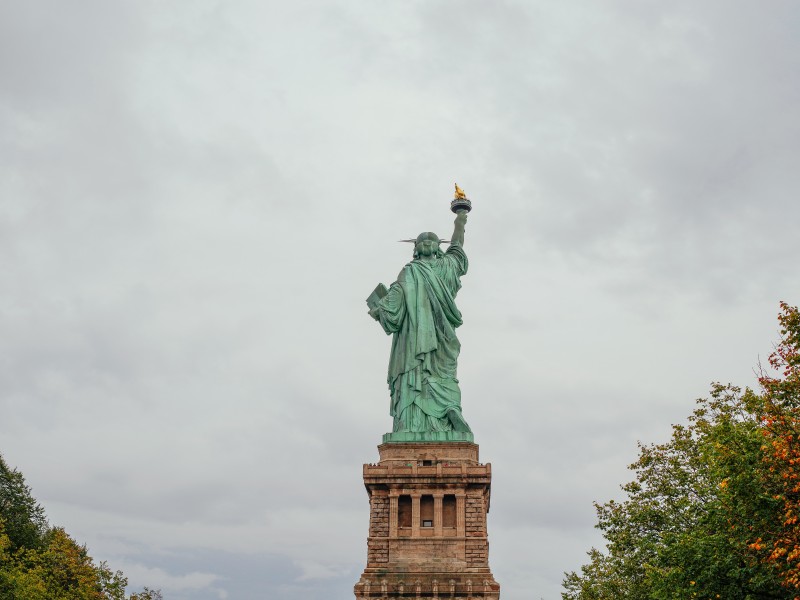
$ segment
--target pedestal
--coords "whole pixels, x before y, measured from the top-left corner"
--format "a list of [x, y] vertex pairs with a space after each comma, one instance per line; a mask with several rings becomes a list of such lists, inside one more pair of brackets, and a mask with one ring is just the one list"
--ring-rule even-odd
[[363, 475], [370, 502], [370, 520], [367, 544], [367, 566], [354, 589], [356, 600], [400, 598], [464, 598], [498, 599], [500, 587], [489, 569], [486, 518], [489, 508], [491, 481], [491, 465], [478, 463], [478, 447], [474, 442], [392, 442], [379, 445], [380, 462], [363, 466]]

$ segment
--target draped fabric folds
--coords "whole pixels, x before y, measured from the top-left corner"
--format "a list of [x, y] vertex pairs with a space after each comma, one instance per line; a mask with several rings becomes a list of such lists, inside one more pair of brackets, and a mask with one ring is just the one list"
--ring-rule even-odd
[[387, 379], [391, 396], [390, 414], [394, 417], [394, 431], [470, 431], [461, 416], [460, 393], [457, 377], [457, 360], [461, 346], [454, 329], [462, 324], [461, 314], [455, 303], [455, 297], [461, 286], [460, 277], [467, 272], [468, 260], [460, 245], [452, 244], [444, 255], [430, 260], [417, 259], [407, 264], [378, 305], [378, 319], [387, 334], [392, 334], [393, 338]]

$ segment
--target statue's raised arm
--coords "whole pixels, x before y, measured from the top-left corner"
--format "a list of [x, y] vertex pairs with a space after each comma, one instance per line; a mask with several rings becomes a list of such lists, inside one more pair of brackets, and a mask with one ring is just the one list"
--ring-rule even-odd
[[454, 230], [451, 239], [451, 244], [456, 244], [463, 247], [465, 234], [465, 227], [467, 220], [467, 211], [463, 209], [458, 211], [454, 224]]

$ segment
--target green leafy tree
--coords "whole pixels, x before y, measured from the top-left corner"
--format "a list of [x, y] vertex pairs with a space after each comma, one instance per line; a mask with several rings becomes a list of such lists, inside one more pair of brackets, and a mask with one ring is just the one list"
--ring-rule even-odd
[[783, 588], [776, 569], [763, 560], [763, 552], [751, 545], [760, 531], [773, 527], [781, 508], [764, 490], [761, 418], [763, 399], [750, 391], [716, 384], [709, 399], [700, 400], [687, 425], [674, 425], [670, 440], [664, 444], [640, 445], [640, 458], [630, 467], [636, 478], [622, 487], [627, 498], [596, 505], [598, 525], [608, 543], [606, 553], [593, 549], [589, 554], [590, 562], [577, 573], [566, 574], [562, 596], [565, 600], [666, 600], [685, 598], [739, 600], [788, 599], [793, 597]]
[[779, 317], [781, 340], [768, 360], [772, 371], [761, 371], [761, 395], [729, 386], [714, 385], [710, 398], [701, 401], [686, 426], [676, 425], [667, 444], [640, 446], [639, 460], [631, 466], [636, 479], [624, 486], [625, 500], [597, 505], [598, 525], [607, 540], [606, 552], [591, 549], [588, 562], [579, 572], [566, 573], [564, 600], [716, 598], [739, 600], [800, 599], [800, 385], [800, 311], [782, 302]]
[[4, 523], [4, 529], [10, 544], [10, 551], [13, 552], [21, 548], [37, 548], [43, 545], [48, 526], [44, 510], [35, 500], [25, 482], [23, 475], [18, 471], [9, 467], [0, 454], [0, 516]]
[[61, 528], [54, 528], [47, 534], [48, 542], [43, 552], [33, 549], [25, 551], [18, 556], [18, 580], [17, 598], [24, 599], [33, 598], [43, 587], [47, 598], [55, 600], [103, 600], [107, 597], [103, 591], [96, 567], [87, 552], [85, 546], [80, 546]]
[[[113, 572], [104, 561], [96, 565], [85, 547], [80, 545], [61, 528], [48, 526], [42, 507], [35, 501], [24, 481], [22, 474], [8, 467], [0, 455], [0, 600], [126, 600], [127, 580], [120, 571]], [[131, 594], [130, 600], [163, 600], [160, 591], [145, 588], [143, 592]]]
[[163, 596], [159, 590], [152, 590], [147, 587], [145, 587], [142, 592], [132, 594], [129, 600], [163, 600]]
[[101, 561], [97, 569], [99, 584], [104, 593], [107, 600], [126, 600], [125, 590], [128, 584], [128, 580], [120, 570], [112, 571], [106, 561]]

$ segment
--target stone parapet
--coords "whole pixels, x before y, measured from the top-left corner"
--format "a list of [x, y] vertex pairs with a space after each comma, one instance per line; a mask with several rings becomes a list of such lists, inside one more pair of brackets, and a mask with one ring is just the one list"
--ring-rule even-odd
[[450, 462], [457, 463], [464, 462], [477, 464], [479, 457], [479, 446], [473, 443], [463, 442], [425, 442], [423, 443], [400, 443], [382, 444], [378, 447], [381, 464], [398, 461], [416, 461], [435, 460], [441, 462]]
[[434, 465], [421, 466], [418, 461], [403, 462], [399, 461], [382, 464], [364, 464], [363, 469], [363, 478], [377, 481], [381, 479], [390, 479], [399, 481], [414, 480], [427, 477], [439, 481], [451, 479], [455, 480], [474, 479], [484, 480], [489, 484], [491, 477], [491, 464], [472, 464], [452, 462], [438, 462]]

